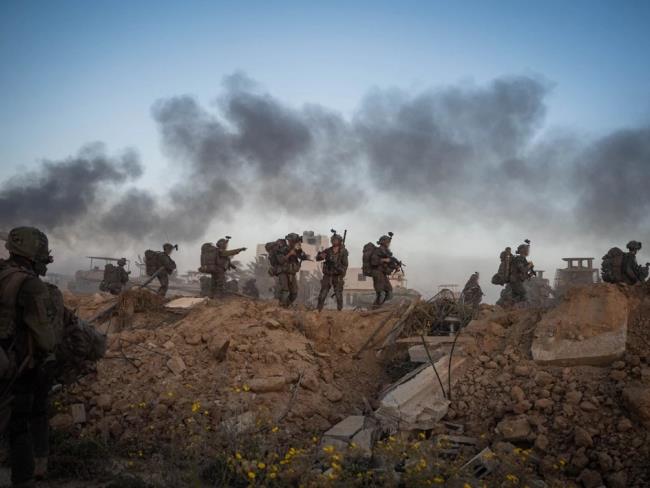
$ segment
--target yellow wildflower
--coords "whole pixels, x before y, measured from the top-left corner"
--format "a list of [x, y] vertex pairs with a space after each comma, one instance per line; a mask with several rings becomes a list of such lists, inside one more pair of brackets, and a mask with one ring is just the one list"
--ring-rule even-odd
[[517, 476], [511, 473], [506, 475], [506, 479], [511, 482], [514, 483], [518, 483], [519, 480]]
[[257, 465], [258, 468], [262, 470], [266, 468], [266, 464], [262, 462], [259, 462]]
[[254, 472], [250, 471], [247, 474], [248, 478], [252, 480], [254, 480], [256, 478], [256, 474]]
[[276, 433], [279, 431], [279, 427], [275, 426], [271, 429], [271, 432]]
[[191, 409], [193, 413], [199, 412], [198, 411], [201, 409], [201, 405], [199, 401], [193, 403]]
[[247, 392], [250, 391], [250, 387], [248, 385], [244, 384], [242, 388], [243, 390], [243, 391]]
[[446, 481], [445, 480], [444, 478], [440, 476], [437, 476], [433, 478], [433, 482], [437, 484], [442, 484]]
[[242, 460], [242, 456], [238, 451], [235, 455], [236, 459], [238, 460]]

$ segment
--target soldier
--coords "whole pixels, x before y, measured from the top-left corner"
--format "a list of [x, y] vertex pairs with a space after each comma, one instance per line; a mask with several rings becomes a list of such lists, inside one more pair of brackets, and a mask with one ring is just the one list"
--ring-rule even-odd
[[527, 261], [530, 251], [530, 241], [525, 241], [525, 244], [519, 245], [516, 252], [516, 256], [512, 260], [510, 270], [509, 281], [505, 291], [510, 290], [512, 302], [517, 303], [526, 301], [526, 290], [524, 286], [524, 282], [534, 276], [533, 263]]
[[226, 272], [230, 269], [236, 269], [231, 260], [232, 257], [246, 250], [245, 247], [229, 250], [228, 247], [230, 236], [226, 236], [217, 242], [216, 271], [211, 274], [211, 295], [214, 299], [215, 296], [223, 296], [226, 292]]
[[100, 290], [109, 292], [114, 295], [119, 295], [126, 284], [129, 280], [130, 271], [126, 271], [124, 268], [127, 262], [125, 258], [122, 258], [117, 261], [117, 268], [110, 263], [106, 264], [104, 272], [104, 277], [102, 282], [100, 285]]
[[318, 300], [318, 310], [322, 311], [330, 289], [333, 287], [337, 302], [337, 309], [340, 311], [343, 307], [343, 296], [344, 280], [348, 266], [348, 252], [344, 245], [344, 238], [334, 231], [331, 240], [332, 246], [319, 252], [316, 257], [316, 261], [324, 261], [323, 268], [323, 277], [321, 283], [321, 288]]
[[647, 280], [649, 269], [649, 265], [642, 266], [637, 263], [636, 256], [637, 252], [642, 248], [641, 242], [633, 240], [626, 244], [628, 252], [624, 254], [622, 262], [622, 273], [624, 282], [631, 285]]
[[471, 276], [465, 285], [462, 294], [464, 301], [464, 303], [470, 306], [474, 309], [478, 309], [479, 306], [482, 300], [483, 293], [481, 288], [479, 284], [479, 273], [475, 271]]
[[302, 239], [297, 233], [290, 233], [283, 239], [278, 240], [274, 243], [269, 260], [273, 267], [271, 271], [278, 279], [278, 297], [281, 306], [288, 307], [294, 302], [298, 295], [297, 274], [299, 271], [303, 260], [309, 260], [309, 256], [303, 252], [301, 245]]
[[397, 270], [401, 269], [402, 263], [395, 258], [390, 250], [390, 246], [392, 241], [392, 232], [387, 235], [383, 235], [377, 242], [378, 246], [374, 250], [370, 258], [371, 275], [373, 279], [373, 286], [376, 294], [375, 307], [379, 307], [386, 301], [392, 299], [392, 286], [390, 282], [390, 275]]
[[170, 256], [174, 249], [178, 250], [178, 245], [173, 245], [169, 243], [165, 243], [163, 246], [163, 253], [160, 254], [160, 265], [163, 269], [159, 272], [157, 276], [160, 286], [158, 294], [164, 297], [166, 295], [169, 285], [169, 276], [173, 273], [176, 268], [176, 264]]
[[0, 261], [0, 340], [2, 357], [0, 414], [4, 430], [8, 419], [11, 473], [13, 486], [33, 486], [35, 473], [35, 445], [39, 456], [47, 455], [42, 446], [47, 446], [48, 417], [47, 412], [47, 397], [50, 386], [49, 370], [53, 360], [52, 352], [55, 345], [55, 335], [48, 316], [49, 300], [48, 289], [39, 277], [46, 274], [48, 265], [53, 261], [48, 248], [48, 237], [36, 228], [28, 227], [17, 227], [9, 233], [6, 247], [10, 254], [9, 260]]

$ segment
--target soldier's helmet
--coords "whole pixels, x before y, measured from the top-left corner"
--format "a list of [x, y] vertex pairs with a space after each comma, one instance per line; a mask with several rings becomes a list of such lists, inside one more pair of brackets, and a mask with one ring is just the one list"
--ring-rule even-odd
[[46, 265], [54, 261], [50, 253], [48, 237], [42, 232], [34, 227], [18, 227], [11, 230], [8, 236], [5, 246], [8, 251], [13, 254], [24, 257], [34, 262]]
[[639, 251], [642, 247], [642, 243], [638, 241], [633, 240], [629, 242], [628, 242], [626, 246], [628, 250], [633, 251]]
[[174, 247], [175, 246], [170, 243], [164, 243], [163, 246], [163, 250], [165, 251], [172, 250]]
[[123, 266], [126, 265], [126, 261], [127, 262], [125, 258], [121, 258], [119, 259], [118, 259], [117, 263], [119, 266]]
[[330, 240], [333, 245], [337, 240], [340, 243], [344, 242], [343, 241], [343, 237], [340, 235], [335, 233], [331, 236], [331, 238]]
[[380, 245], [385, 244], [389, 244], [392, 240], [392, 236], [388, 235], [382, 235], [377, 242]]
[[231, 236], [225, 236], [227, 237], [218, 240], [217, 243], [217, 247], [223, 249], [224, 249], [227, 247], [230, 237]]
[[528, 244], [522, 244], [517, 247], [517, 251], [516, 252], [517, 254], [521, 254], [525, 251], [530, 249], [530, 245]]
[[290, 233], [285, 236], [285, 239], [289, 241], [296, 242], [300, 240], [300, 236], [298, 234], [294, 233]]

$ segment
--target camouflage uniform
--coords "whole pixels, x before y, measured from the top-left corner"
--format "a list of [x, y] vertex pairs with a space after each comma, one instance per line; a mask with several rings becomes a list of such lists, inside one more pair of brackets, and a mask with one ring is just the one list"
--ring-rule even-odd
[[470, 306], [475, 309], [478, 308], [482, 300], [483, 293], [478, 281], [479, 279], [479, 273], [475, 272], [469, 279], [465, 285], [462, 294], [465, 304]]
[[278, 240], [274, 249], [272, 262], [277, 262], [274, 272], [278, 279], [278, 292], [280, 305], [284, 307], [289, 307], [296, 299], [298, 295], [297, 273], [300, 271], [302, 261], [309, 258], [302, 250], [300, 244], [300, 238], [296, 233], [291, 233], [286, 236], [284, 240]]
[[379, 246], [375, 250], [370, 258], [371, 271], [371, 275], [373, 279], [373, 285], [376, 295], [375, 306], [379, 306], [392, 298], [392, 285], [389, 278], [396, 268], [395, 265], [396, 261], [392, 253], [389, 248], [391, 240], [390, 236], [382, 236], [378, 242]]
[[333, 246], [319, 252], [316, 258], [317, 261], [324, 261], [323, 268], [323, 277], [321, 281], [321, 288], [318, 299], [318, 311], [322, 310], [330, 289], [333, 287], [337, 302], [337, 309], [340, 311], [343, 307], [343, 298], [344, 280], [348, 266], [348, 252], [343, 245], [343, 239], [339, 234], [334, 234], [331, 239]]
[[129, 280], [129, 273], [124, 268], [126, 262], [126, 258], [120, 258], [117, 262], [116, 272], [117, 276], [111, 277], [114, 279], [108, 279], [107, 272], [108, 267], [113, 265], [107, 264], [105, 268], [104, 280], [100, 288], [114, 295], [119, 295], [122, 291], [124, 287]]
[[13, 484], [27, 486], [34, 482], [35, 456], [47, 456], [47, 432], [48, 428], [47, 397], [50, 386], [49, 366], [55, 344], [55, 335], [50, 322], [52, 317], [47, 287], [38, 277], [46, 273], [47, 265], [53, 260], [49, 254], [47, 237], [35, 228], [21, 227], [10, 231], [6, 246], [10, 253], [10, 258], [0, 263], [0, 344], [10, 360], [10, 369], [3, 372], [2, 389], [10, 388], [11, 398], [2, 398], [2, 413], [3, 421], [9, 416], [9, 435], [11, 474]]
[[635, 241], [630, 241], [627, 245], [628, 252], [624, 254], [622, 264], [622, 274], [625, 283], [632, 285], [638, 282], [644, 282], [647, 278], [649, 269], [648, 265], [642, 266], [637, 263], [636, 254], [642, 247], [641, 242]]
[[230, 269], [235, 269], [231, 261], [232, 257], [246, 250], [246, 248], [240, 248], [232, 250], [227, 250], [229, 238], [221, 239], [217, 242], [217, 254], [216, 271], [211, 274], [211, 297], [222, 296], [226, 293], [226, 272]]
[[511, 261], [509, 281], [505, 289], [503, 290], [501, 299], [496, 303], [503, 304], [509, 301], [516, 303], [525, 302], [527, 297], [526, 290], [524, 282], [531, 278], [532, 264], [528, 262], [527, 258], [529, 251], [529, 245], [523, 244], [517, 248], [517, 254]]
[[163, 246], [163, 253], [160, 254], [160, 264], [164, 269], [159, 272], [157, 276], [160, 286], [158, 294], [162, 296], [165, 296], [168, 290], [169, 284], [169, 276], [173, 273], [176, 268], [176, 263], [171, 259], [170, 255], [174, 246], [166, 242]]

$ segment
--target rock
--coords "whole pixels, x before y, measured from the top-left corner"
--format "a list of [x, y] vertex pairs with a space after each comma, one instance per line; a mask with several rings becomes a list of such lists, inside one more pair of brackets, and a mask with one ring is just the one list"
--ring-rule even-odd
[[163, 348], [167, 349], [165, 350], [170, 350], [175, 348], [175, 343], [169, 340], [163, 344]]
[[613, 464], [613, 460], [611, 456], [605, 452], [598, 452], [597, 455], [598, 461], [600, 468], [600, 472], [607, 472], [612, 470]]
[[626, 365], [627, 364], [623, 361], [616, 361], [612, 364], [612, 368], [618, 370], [624, 369]]
[[274, 392], [283, 390], [286, 384], [286, 380], [284, 376], [273, 376], [267, 377], [254, 378], [248, 382], [249, 386], [252, 392], [259, 393]]
[[514, 405], [513, 407], [513, 411], [517, 414], [523, 414], [525, 413], [532, 408], [532, 403], [526, 400], [522, 400]]
[[[567, 366], [584, 365], [604, 366], [623, 356], [626, 349], [629, 307], [627, 298], [616, 285], [600, 284], [592, 287], [577, 287], [569, 290], [560, 304], [546, 313], [536, 326], [531, 351], [534, 360], [539, 363]], [[574, 340], [581, 335], [583, 340]]]
[[363, 429], [366, 423], [366, 417], [359, 415], [354, 415], [346, 418], [334, 426], [323, 435], [330, 438], [334, 438], [346, 441], [351, 440], [357, 433]]
[[540, 386], [547, 386], [554, 382], [554, 378], [551, 374], [544, 371], [539, 371], [535, 376], [535, 382]]
[[519, 402], [523, 401], [526, 397], [525, 393], [521, 387], [517, 385], [513, 385], [510, 391], [510, 393], [512, 398], [518, 402]]
[[307, 371], [303, 376], [300, 384], [304, 388], [314, 392], [318, 392], [320, 388], [320, 383], [316, 377], [311, 371]]
[[200, 334], [192, 334], [184, 337], [186, 344], [191, 345], [197, 345], [201, 343], [202, 342], [202, 338]]
[[60, 413], [55, 415], [50, 419], [49, 423], [52, 429], [59, 430], [65, 430], [71, 428], [74, 424], [72, 416], [68, 414]]
[[112, 398], [110, 395], [106, 394], [100, 394], [95, 398], [95, 402], [98, 408], [99, 408], [103, 410], [110, 410], [110, 409], [112, 405]]
[[171, 358], [167, 361], [167, 365], [173, 374], [178, 375], [185, 371], [186, 366], [183, 360], [180, 356], [176, 355]]
[[554, 404], [553, 400], [549, 398], [542, 398], [537, 400], [536, 399], [535, 406], [536, 408], [542, 410], [552, 408]]
[[623, 370], [612, 370], [609, 376], [612, 380], [617, 381], [622, 381], [626, 379], [627, 375], [627, 373]]
[[353, 352], [351, 346], [346, 343], [343, 343], [340, 347], [339, 349], [342, 353], [347, 354], [349, 354]]
[[607, 481], [607, 486], [610, 488], [627, 488], [627, 474], [623, 471], [619, 471], [619, 472], [608, 475], [606, 479]]
[[165, 304], [165, 308], [174, 308], [187, 309], [192, 308], [200, 304], [207, 302], [207, 297], [180, 297], [169, 302]]
[[593, 440], [590, 434], [586, 430], [582, 428], [577, 426], [574, 432], [574, 443], [579, 447], [589, 447], [593, 446]]
[[598, 410], [598, 407], [592, 403], [588, 401], [582, 401], [584, 402], [580, 403], [580, 408], [585, 411], [589, 412], [593, 412]]
[[327, 399], [332, 402], [337, 402], [341, 401], [343, 397], [343, 393], [337, 388], [331, 385], [327, 385], [324, 389], [324, 394]]
[[622, 396], [625, 405], [632, 414], [641, 421], [646, 428], [650, 428], [650, 387], [639, 387], [635, 386], [623, 388]]
[[505, 440], [512, 441], [518, 441], [527, 439], [531, 432], [530, 425], [526, 416], [524, 415], [519, 415], [519, 416], [507, 418], [498, 423], [497, 428]]
[[549, 445], [549, 440], [547, 436], [543, 434], [539, 434], [535, 440], [534, 446], [539, 450], [542, 451], [546, 451]]
[[85, 405], [81, 403], [77, 403], [70, 406], [70, 410], [74, 424], [80, 424], [85, 423], [87, 420]]
[[273, 329], [277, 329], [281, 327], [282, 325], [279, 321], [272, 318], [267, 318], [263, 323], [263, 325], [269, 328]]
[[589, 458], [585, 455], [584, 449], [580, 449], [572, 456], [571, 460], [571, 464], [576, 470], [580, 470], [586, 467], [589, 463]]
[[514, 369], [515, 376], [526, 377], [530, 376], [531, 370], [528, 366], [524, 365], [516, 365]]
[[505, 337], [506, 333], [506, 329], [502, 326], [499, 324], [495, 322], [490, 322], [487, 328], [488, 332], [491, 334], [501, 338]]
[[627, 418], [623, 417], [618, 421], [617, 426], [617, 430], [620, 432], [626, 432], [632, 429], [633, 425], [631, 421]]
[[580, 391], [575, 390], [567, 392], [565, 397], [567, 402], [572, 404], [575, 405], [579, 404], [581, 400], [583, 395]]
[[584, 488], [597, 488], [601, 487], [603, 483], [601, 477], [599, 473], [595, 471], [587, 469], [584, 469], [580, 474], [578, 479], [582, 484]]
[[488, 369], [498, 369], [499, 366], [498, 366], [497, 362], [493, 361], [490, 361], [484, 366]]

